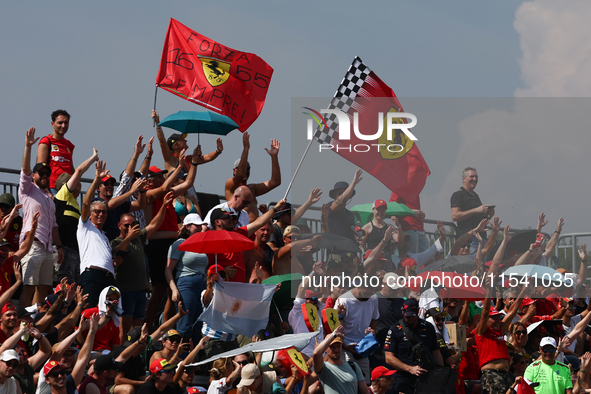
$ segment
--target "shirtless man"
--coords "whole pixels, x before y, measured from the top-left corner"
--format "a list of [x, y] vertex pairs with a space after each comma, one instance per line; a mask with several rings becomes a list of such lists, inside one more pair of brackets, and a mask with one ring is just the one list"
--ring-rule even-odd
[[245, 209], [249, 215], [249, 222], [251, 222], [259, 216], [256, 197], [267, 193], [277, 187], [281, 184], [281, 176], [278, 155], [280, 144], [276, 139], [271, 140], [271, 148], [264, 150], [271, 156], [272, 172], [270, 180], [262, 183], [254, 184], [247, 184], [250, 174], [250, 166], [248, 162], [248, 156], [250, 148], [249, 134], [246, 131], [243, 135], [243, 151], [240, 159], [234, 163], [233, 176], [226, 181], [225, 188], [225, 197], [228, 202], [231, 199], [236, 188], [245, 184], [250, 190], [254, 198], [251, 199], [250, 203]]
[[246, 277], [249, 283], [259, 283], [259, 280], [255, 266], [259, 265], [263, 275], [262, 280], [264, 280], [273, 275], [272, 270], [273, 251], [267, 244], [272, 233], [272, 226], [270, 222], [265, 224], [255, 232], [255, 241], [256, 249], [245, 251], [243, 252], [246, 268]]
[[312, 267], [304, 267], [297, 256], [299, 252], [310, 246], [314, 247], [318, 245], [323, 236], [317, 235], [310, 239], [304, 240], [300, 240], [301, 236], [300, 229], [296, 226], [288, 226], [285, 230], [283, 240], [286, 244], [276, 252], [273, 261], [273, 275], [281, 275], [291, 273], [300, 273], [305, 275], [311, 271]]

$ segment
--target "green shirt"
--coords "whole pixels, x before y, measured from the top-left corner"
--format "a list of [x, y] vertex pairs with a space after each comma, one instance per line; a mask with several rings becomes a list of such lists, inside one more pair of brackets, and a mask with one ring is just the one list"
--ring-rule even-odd
[[524, 377], [532, 382], [538, 382], [541, 384], [534, 388], [534, 392], [542, 394], [564, 394], [567, 389], [573, 387], [570, 368], [566, 365], [557, 361], [552, 365], [548, 365], [541, 361], [536, 361], [528, 366], [524, 374]]

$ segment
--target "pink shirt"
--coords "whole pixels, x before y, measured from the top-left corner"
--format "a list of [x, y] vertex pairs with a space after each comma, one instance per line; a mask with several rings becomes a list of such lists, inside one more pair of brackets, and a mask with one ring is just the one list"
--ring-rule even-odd
[[38, 222], [38, 226], [34, 237], [46, 246], [47, 251], [52, 251], [52, 229], [57, 226], [55, 214], [55, 205], [51, 197], [40, 189], [32, 180], [32, 173], [28, 177], [21, 169], [18, 194], [20, 202], [23, 206], [23, 223], [20, 238], [20, 244], [24, 241], [26, 233], [31, 229], [33, 215], [37, 212], [41, 212]]

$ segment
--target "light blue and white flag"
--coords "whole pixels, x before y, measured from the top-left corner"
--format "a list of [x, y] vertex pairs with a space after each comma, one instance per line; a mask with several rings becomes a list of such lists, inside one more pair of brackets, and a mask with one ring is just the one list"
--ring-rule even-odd
[[268, 285], [228, 282], [225, 282], [221, 285], [216, 282], [211, 303], [200, 316], [199, 320], [207, 323], [212, 329], [235, 334], [241, 334], [249, 337], [255, 335], [260, 329], [265, 329], [268, 323], [271, 300], [275, 291], [276, 285]]

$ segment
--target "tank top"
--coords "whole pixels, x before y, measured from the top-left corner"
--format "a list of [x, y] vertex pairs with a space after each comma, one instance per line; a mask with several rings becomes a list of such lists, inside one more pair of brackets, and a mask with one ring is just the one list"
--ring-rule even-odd
[[381, 240], [383, 240], [386, 230], [388, 226], [386, 225], [385, 225], [381, 228], [377, 227], [372, 223], [374, 222], [370, 222], [372, 229], [372, 230], [367, 237], [366, 241], [368, 249], [373, 249], [378, 246]]
[[175, 201], [174, 208], [178, 216], [184, 216], [191, 213], [197, 213], [197, 211], [194, 204], [193, 205], [191, 201], [191, 205], [192, 207], [190, 211], [187, 210], [186, 205], [181, 203], [177, 198]]

